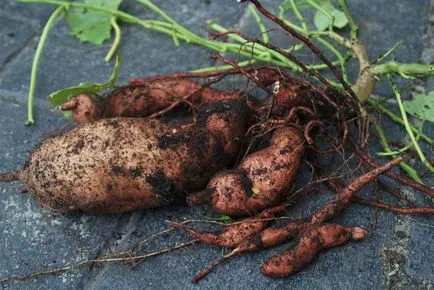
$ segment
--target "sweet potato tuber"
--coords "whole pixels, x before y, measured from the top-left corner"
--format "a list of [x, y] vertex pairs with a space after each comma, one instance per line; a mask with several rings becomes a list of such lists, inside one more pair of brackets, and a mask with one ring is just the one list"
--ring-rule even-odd
[[267, 209], [261, 212], [258, 216], [249, 218], [241, 222], [226, 226], [224, 230], [220, 233], [210, 232], [200, 232], [193, 229], [182, 224], [173, 224], [174, 227], [178, 227], [188, 232], [191, 236], [205, 244], [216, 245], [222, 247], [226, 247], [233, 248], [242, 242], [247, 238], [261, 231], [267, 227], [271, 221], [271, 218], [285, 209], [285, 206], [278, 206], [273, 208]]
[[261, 268], [261, 273], [266, 276], [278, 278], [293, 274], [306, 265], [310, 263], [319, 251], [346, 243], [351, 240], [355, 240], [355, 241], [364, 239], [366, 235], [366, 231], [358, 227], [350, 228], [344, 227], [338, 224], [322, 224], [322, 225], [311, 227], [302, 233], [296, 246], [292, 249], [285, 251], [278, 255], [272, 257], [265, 262]]
[[184, 193], [195, 191], [205, 187], [212, 175], [232, 162], [237, 153], [241, 141], [244, 135], [248, 111], [245, 105], [239, 101], [233, 100], [210, 105], [200, 112], [195, 123], [184, 125], [172, 125], [153, 120], [118, 118], [107, 119], [82, 124], [64, 135], [48, 139], [33, 151], [29, 160], [20, 174], [19, 179], [23, 181], [30, 194], [43, 206], [58, 212], [66, 212], [77, 211], [115, 213], [160, 206], [171, 202], [179, 197], [184, 199]]
[[213, 209], [221, 213], [232, 216], [237, 216], [256, 213], [262, 209], [276, 205], [283, 200], [290, 187], [298, 169], [304, 149], [303, 139], [300, 133], [296, 129], [289, 127], [277, 129], [272, 136], [270, 146], [264, 149], [249, 155], [240, 163], [236, 169], [224, 171], [213, 177], [208, 184], [207, 189], [203, 191], [189, 196], [188, 200], [191, 205], [205, 203], [209, 203]]
[[105, 98], [83, 94], [77, 96], [61, 106], [62, 111], [72, 111], [73, 119], [78, 123], [93, 121], [103, 118], [118, 117], [145, 117], [164, 109], [174, 103], [188, 96], [188, 102], [206, 104], [229, 99], [239, 99], [239, 93], [235, 91], [229, 92], [215, 90], [188, 79], [166, 79], [145, 82], [139, 85], [131, 85], [118, 88], [111, 93]]

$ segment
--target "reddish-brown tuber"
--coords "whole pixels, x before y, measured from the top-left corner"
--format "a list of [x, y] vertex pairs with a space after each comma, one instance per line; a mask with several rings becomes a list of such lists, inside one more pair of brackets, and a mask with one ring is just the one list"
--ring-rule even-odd
[[222, 247], [234, 248], [247, 238], [259, 232], [268, 226], [274, 216], [284, 210], [286, 206], [278, 206], [273, 208], [267, 209], [261, 212], [258, 216], [249, 218], [239, 223], [226, 226], [224, 230], [220, 233], [210, 232], [200, 232], [193, 229], [182, 224], [173, 224], [174, 227], [180, 228], [188, 232], [191, 236], [205, 244], [216, 245]]
[[265, 262], [261, 268], [261, 273], [266, 276], [278, 278], [294, 274], [303, 267], [310, 263], [317, 254], [322, 250], [343, 244], [351, 240], [357, 241], [364, 239], [367, 234], [366, 231], [358, 227], [349, 228], [336, 224], [324, 224], [307, 229], [302, 233], [297, 244], [293, 249], [287, 250], [278, 255], [272, 257]]

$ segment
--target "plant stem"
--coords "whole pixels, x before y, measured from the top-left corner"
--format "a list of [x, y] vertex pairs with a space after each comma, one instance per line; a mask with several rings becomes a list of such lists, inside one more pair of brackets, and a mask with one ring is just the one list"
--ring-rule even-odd
[[[400, 167], [408, 174], [408, 176], [417, 182], [423, 184], [422, 180], [419, 176], [416, 169], [415, 169], [407, 163], [403, 161], [403, 162], [400, 163]], [[379, 124], [375, 124], [375, 128], [380, 139], [380, 142], [386, 152], [392, 152], [392, 150], [390, 146], [387, 138], [382, 128]]]
[[110, 49], [105, 58], [105, 62], [109, 62], [113, 56], [116, 52], [120, 44], [121, 38], [121, 31], [116, 21], [116, 17], [114, 15], [110, 20], [110, 22], [113, 28], [115, 33], [115, 37], [112, 45]]
[[33, 61], [31, 74], [29, 88], [28, 99], [27, 114], [27, 118], [26, 125], [30, 125], [34, 124], [33, 109], [34, 98], [36, 86], [38, 68], [44, 47], [46, 43], [48, 34], [51, 29], [55, 23], [56, 19], [61, 15], [65, 8], [63, 5], [57, 8], [51, 15], [48, 20], [44, 28], [39, 41], [35, 54]]
[[382, 64], [377, 64], [372, 66], [372, 71], [374, 75], [378, 75], [391, 74], [395, 73], [400, 75], [405, 78], [413, 77], [423, 77], [434, 76], [434, 64], [429, 64], [407, 63], [402, 63], [394, 61], [390, 61]]
[[417, 141], [413, 131], [408, 120], [404, 107], [402, 102], [400, 93], [396, 85], [393, 81], [391, 75], [387, 75], [392, 85], [392, 88], [395, 94], [398, 105], [399, 108], [403, 119], [405, 128], [413, 143], [415, 149], [419, 156], [419, 157], [424, 165], [432, 172], [434, 172], [434, 167], [429, 163], [421, 149]]
[[317, 40], [329, 50], [333, 53], [334, 53], [338, 60], [341, 68], [341, 73], [344, 80], [344, 81], [348, 82], [348, 75], [345, 64], [346, 64], [346, 61], [343, 55], [332, 45], [327, 41], [320, 37], [318, 37]]
[[[402, 118], [395, 114], [384, 106], [371, 99], [368, 99], [368, 103], [373, 106], [381, 113], [385, 115], [391, 119], [393, 121], [401, 125], [405, 124]], [[433, 140], [428, 136], [422, 133], [421, 132], [420, 136], [423, 140], [431, 145], [434, 145], [434, 140]], [[418, 133], [418, 129], [413, 126], [410, 124], [411, 129], [414, 133]]]
[[373, 64], [374, 64], [378, 63], [382, 61], [397, 50], [399, 48], [403, 45], [404, 41], [403, 40], [399, 40], [394, 46], [384, 53], [375, 59], [372, 63]]
[[257, 23], [258, 26], [261, 32], [263, 42], [269, 42], [270, 40], [269, 36], [268, 31], [258, 12], [252, 7], [254, 6], [249, 5], [248, 8]]
[[303, 17], [298, 8], [294, 0], [290, 0], [290, 4], [295, 16], [300, 22], [302, 29], [307, 32], [308, 31], [308, 27], [304, 17]]
[[353, 39], [357, 39], [358, 37], [358, 26], [353, 17], [351, 13], [348, 8], [348, 6], [346, 2], [346, 0], [338, 0], [339, 6], [343, 11], [347, 19], [350, 26], [351, 31], [350, 32], [350, 38]]
[[[190, 71], [191, 72], [195, 73], [204, 72], [210, 72], [218, 70], [220, 71], [233, 69], [233, 66], [229, 65], [223, 65], [219, 66], [213, 66], [205, 67], [198, 69]], [[239, 62], [237, 65], [240, 67], [245, 67], [251, 64], [255, 64], [255, 60], [245, 60], [247, 61]]]

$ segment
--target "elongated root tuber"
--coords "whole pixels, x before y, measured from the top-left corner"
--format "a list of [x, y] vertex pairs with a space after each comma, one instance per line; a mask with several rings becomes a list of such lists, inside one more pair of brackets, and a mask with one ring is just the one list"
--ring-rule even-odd
[[285, 251], [278, 255], [272, 257], [265, 262], [261, 268], [261, 273], [266, 276], [278, 278], [293, 274], [306, 265], [310, 263], [317, 254], [322, 250], [343, 244], [351, 240], [357, 241], [364, 239], [366, 235], [366, 231], [358, 227], [347, 228], [337, 224], [324, 224], [307, 229], [302, 233], [297, 244], [293, 249]]
[[363, 186], [372, 181], [379, 175], [389, 170], [394, 166], [400, 163], [404, 159], [401, 157], [397, 157], [389, 162], [361, 176], [357, 178], [344, 188], [337, 193], [330, 202], [329, 202], [322, 208], [318, 210], [313, 214], [311, 222], [313, 224], [318, 224], [334, 216], [335, 214], [349, 206], [351, 202], [351, 199]]
[[182, 224], [172, 224], [174, 227], [183, 229], [196, 239], [206, 244], [232, 248], [237, 246], [247, 238], [259, 232], [268, 226], [274, 216], [284, 210], [286, 206], [278, 206], [273, 208], [262, 211], [258, 216], [249, 218], [239, 223], [226, 226], [224, 230], [220, 233], [208, 232], [200, 232], [193, 229]]
[[80, 94], [60, 106], [61, 110], [66, 111], [71, 111], [74, 120], [79, 123], [94, 121], [102, 118], [121, 117], [158, 117], [166, 113], [187, 100], [194, 104], [208, 104], [231, 99], [239, 99], [240, 95], [238, 91], [220, 91], [207, 87], [212, 83], [203, 84], [187, 79], [164, 79], [160, 80], [147, 81], [139, 85], [130, 85], [121, 87], [110, 93], [107, 97], [103, 98], [86, 94]]

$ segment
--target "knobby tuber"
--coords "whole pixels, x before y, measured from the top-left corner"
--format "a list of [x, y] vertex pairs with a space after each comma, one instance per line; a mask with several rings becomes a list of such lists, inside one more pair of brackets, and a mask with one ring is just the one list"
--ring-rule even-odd
[[261, 249], [279, 245], [291, 239], [297, 235], [299, 231], [309, 226], [316, 225], [323, 223], [335, 216], [335, 215], [349, 206], [352, 198], [363, 186], [372, 181], [379, 175], [386, 172], [394, 166], [398, 164], [403, 160], [399, 157], [357, 178], [344, 188], [338, 188], [337, 193], [331, 200], [322, 207], [314, 211], [309, 219], [304, 219], [292, 220], [281, 226], [272, 226], [249, 238], [235, 248], [234, 253], [240, 253], [248, 251], [256, 251]]
[[[374, 180], [379, 175], [386, 172], [394, 166], [401, 162], [403, 158], [399, 157], [357, 178], [344, 188], [340, 186], [333, 186], [337, 193], [328, 203], [313, 213], [309, 219], [301, 219], [291, 220], [285, 224], [273, 225], [257, 233], [246, 238], [235, 247], [233, 251], [203, 270], [192, 279], [196, 283], [207, 275], [217, 266], [235, 256], [245, 252], [258, 251], [267, 248], [277, 246], [294, 238], [301, 232], [303, 237], [303, 232], [308, 229], [312, 229], [317, 227], [350, 205], [351, 198], [366, 184]], [[311, 252], [312, 257], [300, 264], [298, 269], [307, 264], [317, 252]], [[333, 180], [328, 180], [331, 185], [337, 185]], [[340, 237], [336, 236], [336, 242], [339, 242]], [[338, 225], [333, 225], [337, 228], [342, 227]], [[286, 271], [284, 267], [281, 271]], [[334, 243], [331, 240], [329, 244]], [[276, 275], [272, 277], [280, 277]], [[302, 248], [301, 244], [299, 247]]]
[[78, 123], [93, 121], [103, 118], [118, 117], [146, 117], [166, 108], [178, 101], [187, 98], [189, 102], [196, 104], [197, 103], [204, 105], [230, 99], [240, 99], [239, 91], [221, 91], [213, 89], [194, 81], [187, 79], [164, 79], [144, 82], [138, 85], [130, 85], [118, 88], [104, 98], [83, 94], [76, 96], [61, 106], [62, 111], [71, 111], [74, 120]]
[[[132, 211], [137, 209], [155, 207], [171, 203], [179, 197], [183, 199], [186, 192], [192, 192], [204, 188], [209, 180], [215, 173], [233, 162], [244, 136], [248, 111], [244, 103], [236, 100], [212, 104], [200, 110], [195, 123], [183, 125], [164, 124], [156, 120], [121, 118], [106, 119], [82, 124], [65, 134], [48, 139], [35, 149], [20, 174], [13, 176], [22, 181], [29, 192], [41, 205], [57, 212], [67, 212], [76, 211], [114, 213]], [[10, 175], [2, 174], [0, 180], [11, 181]]]
[[358, 227], [345, 227], [338, 224], [323, 224], [305, 230], [300, 236], [297, 245], [292, 249], [285, 251], [278, 255], [272, 257], [265, 262], [261, 268], [261, 272], [263, 275], [277, 278], [293, 274], [306, 265], [310, 263], [319, 251], [340, 245], [341, 245], [351, 240], [357, 241], [366, 238], [366, 231]]
[[268, 207], [274, 206], [280, 203], [288, 192], [298, 170], [304, 150], [304, 142], [302, 137], [297, 129], [290, 127], [284, 127], [276, 130], [271, 138], [271, 144], [266, 148], [248, 155], [235, 169], [224, 171], [218, 174], [211, 179], [206, 189], [198, 193], [194, 194], [188, 196], [188, 202], [193, 205], [205, 203], [209, 203], [215, 211], [231, 216], [252, 215]]

